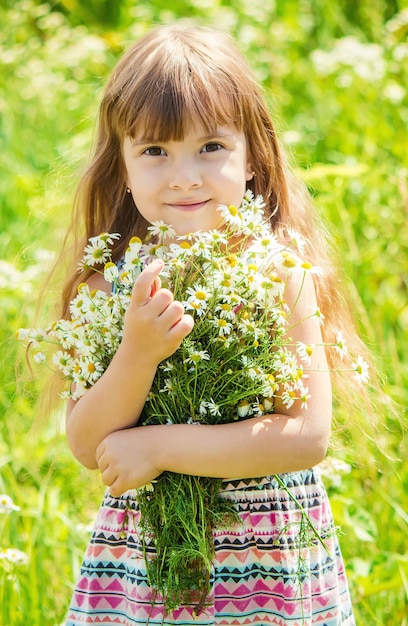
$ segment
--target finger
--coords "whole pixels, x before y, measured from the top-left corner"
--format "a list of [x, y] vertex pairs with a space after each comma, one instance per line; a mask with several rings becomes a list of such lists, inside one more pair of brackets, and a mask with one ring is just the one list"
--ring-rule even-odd
[[152, 285], [151, 286], [149, 297], [152, 298], [155, 294], [155, 293], [161, 289], [161, 280], [159, 275], [158, 277], [156, 277]]
[[119, 483], [117, 478], [116, 480], [112, 482], [109, 486], [109, 490], [112, 496], [115, 497], [120, 497], [125, 490], [121, 487], [120, 482]]
[[102, 471], [103, 471], [101, 467], [101, 466], [103, 462], [103, 457], [105, 448], [104, 446], [104, 442], [102, 441], [97, 447], [95, 453], [95, 459], [98, 465], [98, 468]]
[[187, 314], [183, 314], [181, 318], [173, 324], [170, 330], [172, 334], [180, 338], [180, 340], [187, 336], [192, 330], [194, 326], [194, 319], [191, 315]]
[[134, 303], [138, 306], [143, 306], [150, 298], [152, 290], [157, 290], [157, 285], [160, 284], [156, 282], [164, 266], [162, 259], [156, 259], [145, 268], [137, 278], [134, 284], [133, 290], [132, 301]]
[[117, 476], [116, 473], [114, 473], [110, 467], [108, 467], [102, 472], [101, 473], [101, 477], [103, 482], [106, 486], [110, 486], [117, 480]]
[[173, 327], [182, 319], [185, 314], [185, 310], [182, 303], [168, 298], [173, 297], [170, 291], [170, 297], [166, 293], [167, 298], [161, 297], [164, 290], [161, 290], [160, 294], [156, 296], [154, 301], [152, 301], [151, 306], [152, 308], [156, 309], [156, 301], [161, 302], [161, 311], [159, 316], [162, 324], [170, 330]]

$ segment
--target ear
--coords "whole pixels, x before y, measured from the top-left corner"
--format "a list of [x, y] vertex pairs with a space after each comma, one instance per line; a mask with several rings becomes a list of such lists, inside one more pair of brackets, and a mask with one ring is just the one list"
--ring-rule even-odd
[[248, 181], [252, 180], [255, 175], [252, 164], [248, 161], [246, 165], [246, 181]]

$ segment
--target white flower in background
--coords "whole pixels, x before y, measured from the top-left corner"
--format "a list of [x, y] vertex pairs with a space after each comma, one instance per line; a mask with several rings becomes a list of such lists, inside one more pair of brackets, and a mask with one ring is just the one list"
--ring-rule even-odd
[[361, 356], [358, 356], [356, 360], [352, 365], [353, 370], [355, 374], [356, 379], [360, 384], [368, 382], [369, 378], [368, 370], [369, 370], [368, 364], [364, 360]]
[[345, 341], [343, 337], [342, 331], [337, 331], [336, 336], [336, 342], [334, 346], [334, 347], [336, 351], [340, 356], [343, 360], [344, 357], [347, 353], [347, 346]]
[[0, 513], [7, 513], [11, 511], [19, 511], [20, 507], [14, 504], [14, 503], [11, 497], [6, 494], [0, 494]]
[[347, 474], [351, 472], [351, 465], [341, 459], [337, 459], [333, 457], [326, 457], [317, 467], [317, 471], [324, 477], [325, 485], [328, 481], [332, 487], [340, 487], [342, 480], [342, 474]]
[[4, 559], [14, 565], [18, 566], [22, 566], [28, 564], [28, 557], [26, 553], [17, 549], [13, 548], [9, 548], [4, 550], [0, 550], [0, 559]]
[[319, 49], [314, 50], [311, 54], [311, 59], [318, 73], [325, 75], [331, 74], [342, 68], [346, 68], [352, 71], [365, 81], [378, 81], [385, 75], [386, 69], [386, 64], [383, 54], [383, 49], [381, 45], [370, 43], [363, 43], [353, 36], [348, 36], [335, 41], [332, 50], [326, 51]]

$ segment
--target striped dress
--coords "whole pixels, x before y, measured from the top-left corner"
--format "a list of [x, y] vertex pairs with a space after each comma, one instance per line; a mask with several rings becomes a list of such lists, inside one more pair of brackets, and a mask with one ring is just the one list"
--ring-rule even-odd
[[[166, 616], [160, 599], [149, 586], [138, 531], [139, 510], [134, 491], [129, 491], [117, 498], [106, 492], [82, 566], [80, 578], [75, 588], [65, 626], [78, 626], [84, 624], [134, 625], [249, 626], [272, 624], [276, 626], [355, 626], [344, 567], [326, 492], [317, 472], [312, 470], [279, 475], [286, 486], [286, 491], [273, 476], [260, 479], [224, 481], [222, 496], [235, 501], [242, 523], [227, 531], [214, 531], [215, 555], [211, 580], [211, 592], [207, 607], [195, 618], [193, 612], [194, 607], [181, 607]], [[309, 526], [302, 523], [297, 502], [306, 511], [310, 520], [324, 542], [324, 546], [311, 535]]]

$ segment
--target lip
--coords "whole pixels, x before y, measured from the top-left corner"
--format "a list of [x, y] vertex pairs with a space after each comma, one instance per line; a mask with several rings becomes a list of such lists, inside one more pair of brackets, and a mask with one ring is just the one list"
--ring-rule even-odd
[[208, 200], [205, 200], [197, 202], [197, 200], [182, 200], [172, 203], [168, 203], [168, 206], [183, 211], [193, 211], [198, 210], [202, 208], [207, 204]]

